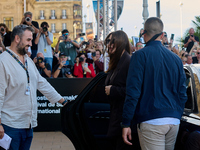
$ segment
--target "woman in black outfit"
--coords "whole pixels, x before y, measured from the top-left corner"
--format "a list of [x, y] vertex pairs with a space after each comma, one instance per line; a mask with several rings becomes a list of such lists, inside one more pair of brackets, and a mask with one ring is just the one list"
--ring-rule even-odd
[[111, 33], [107, 36], [107, 37], [104, 43], [106, 45], [110, 59], [108, 71], [107, 70], [108, 74], [105, 83], [105, 92], [110, 102], [110, 118], [109, 127], [107, 135], [108, 139], [108, 149], [113, 150], [122, 150], [133, 149], [131, 146], [127, 145], [123, 142], [122, 135], [122, 129], [120, 125], [122, 118], [123, 107], [125, 99], [126, 93], [126, 79], [127, 77], [130, 60], [130, 45], [129, 40], [125, 32], [121, 31], [116, 31]]
[[5, 24], [1, 23], [0, 26], [0, 31], [3, 41], [4, 46], [6, 47], [11, 45], [11, 33], [8, 28]]

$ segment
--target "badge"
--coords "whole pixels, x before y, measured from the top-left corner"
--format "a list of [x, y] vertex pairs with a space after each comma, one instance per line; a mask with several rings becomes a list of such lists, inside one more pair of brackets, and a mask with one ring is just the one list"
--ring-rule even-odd
[[45, 48], [44, 50], [45, 54], [47, 51]]
[[30, 95], [30, 86], [27, 86], [26, 88], [25, 95]]

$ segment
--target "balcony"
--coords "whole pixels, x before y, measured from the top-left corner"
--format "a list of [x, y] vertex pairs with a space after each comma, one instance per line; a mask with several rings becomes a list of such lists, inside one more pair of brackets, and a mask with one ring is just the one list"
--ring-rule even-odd
[[38, 18], [39, 20], [43, 20], [47, 18], [44, 16], [39, 16]]
[[67, 15], [62, 15], [61, 14], [60, 19], [67, 19]]
[[74, 19], [82, 19], [82, 16], [80, 15], [74, 15]]
[[50, 16], [49, 19], [57, 19], [57, 16]]

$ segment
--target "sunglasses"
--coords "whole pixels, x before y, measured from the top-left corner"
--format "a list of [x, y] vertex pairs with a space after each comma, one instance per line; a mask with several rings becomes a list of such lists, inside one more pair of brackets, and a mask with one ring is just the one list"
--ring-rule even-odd
[[182, 62], [188, 62], [186, 60], [182, 60]]
[[115, 39], [112, 40], [112, 43], [110, 43], [111, 41], [111, 39], [107, 39], [106, 42], [106, 44], [110, 44], [108, 43], [113, 44], [114, 44]]
[[142, 49], [143, 45], [137, 45], [137, 47], [141, 47]]
[[66, 58], [66, 56], [60, 56], [60, 58]]

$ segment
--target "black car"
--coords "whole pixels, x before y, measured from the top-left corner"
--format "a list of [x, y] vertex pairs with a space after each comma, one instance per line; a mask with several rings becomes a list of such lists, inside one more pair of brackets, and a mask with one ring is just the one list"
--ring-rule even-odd
[[[77, 150], [98, 150], [105, 149], [106, 136], [109, 122], [110, 107], [109, 102], [105, 93], [105, 81], [107, 74], [103, 73], [100, 73], [90, 82], [78, 96], [76, 100], [72, 101], [63, 108], [61, 114], [62, 120], [62, 131], [72, 142], [74, 146]], [[199, 114], [200, 106], [200, 65], [196, 65], [188, 66], [184, 66], [185, 73], [187, 78], [186, 82], [188, 99], [186, 103], [180, 126], [179, 132], [176, 143], [175, 149], [178, 150], [183, 149], [186, 138], [184, 138], [185, 133], [188, 133], [196, 130], [200, 130], [200, 112]]]

